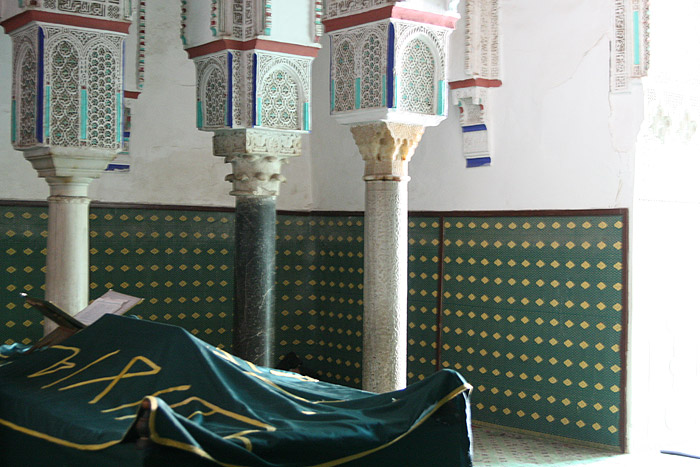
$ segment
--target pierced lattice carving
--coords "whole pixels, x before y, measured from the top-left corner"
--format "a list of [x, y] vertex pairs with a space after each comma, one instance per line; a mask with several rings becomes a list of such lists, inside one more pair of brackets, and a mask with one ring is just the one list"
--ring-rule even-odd
[[260, 114], [260, 124], [264, 127], [269, 128], [291, 130], [301, 130], [301, 125], [299, 111], [300, 103], [298, 86], [294, 77], [294, 73], [284, 67], [279, 67], [272, 70], [263, 78], [262, 83]]
[[18, 146], [27, 146], [33, 144], [36, 140], [36, 91], [37, 87], [36, 56], [33, 50], [26, 46], [22, 52], [22, 57], [20, 61], [19, 75], [18, 80], [20, 88], [19, 97], [19, 131]]
[[333, 111], [342, 111], [353, 110], [355, 107], [355, 84], [356, 80], [355, 59], [355, 49], [351, 41], [348, 39], [343, 41], [335, 48], [334, 59], [334, 77], [335, 103]]
[[50, 143], [61, 146], [80, 146], [80, 94], [78, 49], [69, 39], [60, 39], [49, 52], [49, 61], [52, 71], [50, 85], [51, 116], [50, 121]]
[[87, 88], [87, 131], [88, 145], [93, 147], [118, 148], [117, 135], [121, 129], [117, 130], [117, 112], [121, 112], [121, 109], [117, 109], [117, 103], [115, 83], [115, 76], [118, 72], [117, 61], [109, 47], [101, 42], [88, 51], [89, 69], [89, 78]]
[[383, 57], [385, 48], [384, 43], [377, 34], [369, 34], [362, 45], [361, 60], [362, 73], [361, 86], [361, 93], [360, 108], [374, 108], [382, 106], [382, 75], [385, 68], [382, 68], [382, 60], [376, 60], [377, 57]]
[[401, 60], [399, 86], [400, 91], [398, 109], [406, 111], [425, 114], [436, 114], [436, 65], [434, 56], [428, 44], [420, 38], [414, 38], [405, 48]]
[[26, 147], [36, 144], [37, 93], [38, 27], [30, 27], [20, 32], [12, 35], [13, 43], [13, 73], [12, 98], [16, 106], [13, 115], [15, 132], [12, 136], [15, 147]]
[[[334, 52], [331, 70], [331, 78], [334, 83], [334, 92], [335, 106], [333, 111], [345, 111], [357, 108], [365, 109], [381, 107], [384, 103], [383, 91], [386, 78], [387, 60], [387, 40], [388, 22], [363, 26], [336, 33], [331, 35], [334, 46]], [[356, 102], [356, 86], [359, 81], [360, 88], [360, 100]]]

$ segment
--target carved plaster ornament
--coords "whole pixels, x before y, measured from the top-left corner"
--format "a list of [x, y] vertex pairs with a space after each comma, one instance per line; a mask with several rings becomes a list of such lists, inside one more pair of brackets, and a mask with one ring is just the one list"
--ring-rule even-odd
[[288, 162], [288, 158], [301, 155], [302, 146], [300, 133], [260, 129], [240, 129], [231, 131], [217, 132], [213, 139], [213, 151], [215, 156], [224, 157], [226, 162], [232, 165], [232, 174], [226, 175], [226, 181], [232, 182], [233, 190], [229, 193], [234, 196], [269, 196], [276, 197], [279, 193], [280, 184], [285, 181], [285, 177], [281, 175], [281, 165]]
[[649, 23], [649, 0], [615, 0], [615, 4], [613, 21], [614, 33], [611, 55], [611, 92], [628, 92], [630, 80], [647, 76], [650, 60]]
[[364, 181], [382, 180], [393, 181], [409, 180], [408, 173], [408, 164], [416, 149], [425, 130], [424, 126], [385, 122], [378, 122], [369, 124], [352, 126], [351, 132], [365, 163]]

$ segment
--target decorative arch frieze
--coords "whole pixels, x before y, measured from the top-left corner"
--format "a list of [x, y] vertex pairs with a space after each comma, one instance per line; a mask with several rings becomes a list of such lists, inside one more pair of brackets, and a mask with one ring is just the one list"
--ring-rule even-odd
[[39, 82], [38, 69], [38, 27], [31, 27], [16, 35], [13, 45], [13, 74], [11, 116], [11, 141], [17, 147], [31, 146], [37, 143], [37, 118], [38, 114], [37, 103], [37, 95]]
[[202, 129], [211, 129], [222, 128], [226, 126], [227, 108], [227, 80], [228, 73], [226, 52], [195, 61], [197, 76], [197, 126]]

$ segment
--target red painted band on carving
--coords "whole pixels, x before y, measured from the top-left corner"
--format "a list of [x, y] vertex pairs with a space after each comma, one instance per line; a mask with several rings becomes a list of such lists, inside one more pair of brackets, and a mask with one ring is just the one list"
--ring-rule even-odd
[[395, 6], [389, 6], [352, 15], [323, 21], [326, 32], [330, 32], [370, 23], [376, 21], [392, 18], [411, 21], [454, 29], [457, 19], [456, 17], [421, 11]]
[[243, 42], [229, 39], [222, 39], [186, 49], [190, 59], [226, 50], [237, 50], [242, 51], [255, 49], [301, 56], [316, 57], [319, 51], [319, 47], [314, 47], [287, 43], [261, 39], [255, 39]]
[[76, 16], [68, 14], [57, 13], [33, 10], [29, 10], [10, 18], [0, 23], [8, 34], [34, 21], [39, 22], [64, 25], [127, 34], [131, 23], [122, 21], [114, 21], [101, 19]]
[[492, 79], [474, 78], [458, 81], [453, 81], [449, 83], [451, 89], [456, 89], [472, 87], [487, 87], [485, 88], [502, 87], [502, 80]]
[[125, 89], [124, 93], [124, 97], [130, 99], [138, 99], [139, 96], [141, 92], [139, 91], [126, 91]]

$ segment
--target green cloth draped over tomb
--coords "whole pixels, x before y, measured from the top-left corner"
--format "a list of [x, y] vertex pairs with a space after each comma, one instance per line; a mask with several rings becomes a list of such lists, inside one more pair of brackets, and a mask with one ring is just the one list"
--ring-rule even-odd
[[[444, 370], [404, 390], [380, 395], [321, 382], [290, 373], [255, 366], [203, 342], [178, 327], [108, 315], [57, 346], [27, 355], [10, 356], [0, 362], [0, 465], [34, 465], [83, 465], [86, 461], [103, 465], [172, 465], [183, 462], [192, 465], [277, 466], [346, 465], [432, 465], [471, 466], [468, 397], [470, 386], [455, 372]], [[152, 445], [143, 451], [136, 451], [134, 425], [143, 399], [148, 397], [153, 408], [148, 419]]]

